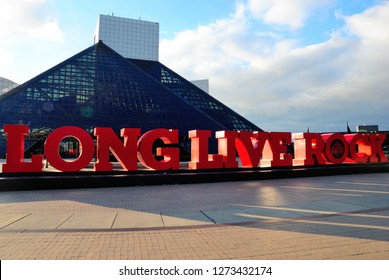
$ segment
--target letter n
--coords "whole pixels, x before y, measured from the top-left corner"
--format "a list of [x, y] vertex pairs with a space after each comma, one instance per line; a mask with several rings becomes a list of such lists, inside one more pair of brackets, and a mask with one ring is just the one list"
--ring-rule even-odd
[[98, 127], [94, 129], [94, 134], [97, 138], [96, 162], [94, 166], [95, 171], [111, 171], [113, 168], [113, 164], [109, 161], [110, 150], [120, 164], [124, 170], [137, 170], [137, 142], [140, 135], [140, 128], [125, 128], [121, 129], [121, 136], [125, 139], [123, 144], [115, 133], [112, 128]]

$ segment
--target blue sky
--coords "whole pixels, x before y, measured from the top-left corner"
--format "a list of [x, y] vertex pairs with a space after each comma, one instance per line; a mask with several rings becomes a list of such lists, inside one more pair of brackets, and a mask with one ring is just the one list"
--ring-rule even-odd
[[0, 0], [0, 76], [22, 83], [86, 48], [92, 44], [98, 14], [113, 14], [120, 17], [137, 18], [160, 23], [160, 60], [169, 67], [188, 79], [209, 78], [211, 94], [265, 130], [282, 131], [305, 131], [309, 125], [311, 131], [343, 131], [347, 120], [352, 129], [359, 124], [378, 124], [382, 130], [389, 130], [389, 114], [386, 84], [389, 79], [389, 59], [386, 53], [389, 46], [389, 2], [381, 0], [219, 0], [205, 1], [159, 0], [116, 0], [110, 1], [92, 0]]

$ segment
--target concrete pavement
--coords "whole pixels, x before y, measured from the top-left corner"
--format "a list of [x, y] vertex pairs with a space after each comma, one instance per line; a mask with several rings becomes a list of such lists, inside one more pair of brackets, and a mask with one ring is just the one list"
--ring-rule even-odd
[[389, 173], [352, 175], [305, 178], [199, 184], [109, 188], [8, 192], [0, 192], [0, 259], [384, 259], [389, 260]]

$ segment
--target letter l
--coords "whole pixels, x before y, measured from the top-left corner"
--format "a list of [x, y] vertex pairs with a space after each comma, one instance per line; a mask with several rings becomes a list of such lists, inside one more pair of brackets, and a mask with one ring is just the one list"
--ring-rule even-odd
[[8, 134], [7, 141], [7, 146], [6, 163], [2, 167], [2, 172], [42, 172], [43, 167], [42, 163], [44, 156], [42, 155], [33, 155], [31, 158], [31, 162], [24, 162], [24, 136], [30, 131], [26, 125], [10, 125], [4, 124], [4, 133]]

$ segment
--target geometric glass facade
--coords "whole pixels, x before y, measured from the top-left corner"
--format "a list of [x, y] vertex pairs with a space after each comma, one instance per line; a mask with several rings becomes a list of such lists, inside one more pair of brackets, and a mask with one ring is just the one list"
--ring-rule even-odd
[[[261, 129], [157, 61], [134, 60], [125, 58], [100, 41], [96, 44], [57, 65], [23, 84], [0, 96], [0, 132], [3, 130], [3, 124], [24, 124], [28, 125], [32, 134], [37, 131], [49, 131], [58, 127], [68, 125], [79, 126], [91, 132], [94, 127], [111, 127], [118, 133], [122, 127], [142, 128], [142, 132], [157, 128], [179, 129], [181, 147], [188, 151], [187, 132], [192, 129], [227, 130], [242, 130], [261, 131]], [[4, 157], [5, 151], [5, 135], [1, 133], [0, 140], [0, 157]]]
[[179, 75], [168, 68], [164, 65], [157, 61], [151, 61], [130, 59], [133, 63], [137, 65], [147, 72], [177, 95], [205, 114], [209, 116], [214, 120], [220, 123], [229, 130], [244, 131], [261, 131], [261, 129], [257, 127], [246, 119], [241, 116], [231, 109], [223, 104], [213, 97]]

